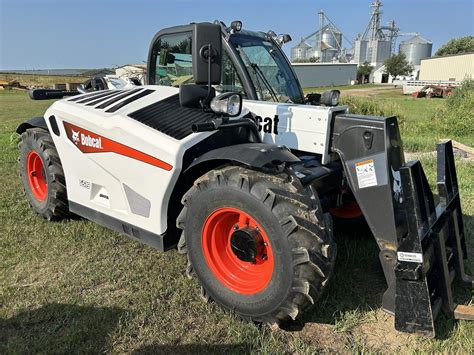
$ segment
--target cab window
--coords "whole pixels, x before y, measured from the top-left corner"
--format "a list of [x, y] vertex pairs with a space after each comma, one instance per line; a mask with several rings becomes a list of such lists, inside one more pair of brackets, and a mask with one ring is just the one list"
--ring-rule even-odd
[[[169, 34], [160, 37], [155, 43], [153, 50], [154, 73], [150, 73], [154, 78], [154, 84], [158, 85], [178, 87], [183, 84], [190, 84], [194, 83], [192, 66], [192, 32], [183, 32], [179, 33]], [[246, 97], [241, 80], [234, 65], [225, 51], [223, 51], [222, 60], [222, 72], [221, 83], [215, 86], [217, 93], [232, 92], [240, 93]]]
[[156, 42], [153, 49], [153, 54], [155, 70], [154, 75], [154, 84], [159, 85], [178, 87], [182, 84], [193, 83], [192, 58], [192, 32], [177, 33], [161, 36]]
[[219, 93], [230, 92], [234, 92], [239, 93], [246, 97], [241, 80], [234, 65], [226, 52], [223, 52], [221, 65], [222, 67], [222, 72], [221, 83], [215, 87], [216, 91]]

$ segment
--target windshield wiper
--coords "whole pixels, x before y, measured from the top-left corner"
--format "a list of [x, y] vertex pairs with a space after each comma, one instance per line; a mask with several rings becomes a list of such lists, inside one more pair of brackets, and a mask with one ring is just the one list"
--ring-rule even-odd
[[256, 63], [250, 63], [250, 65], [254, 71], [255, 75], [259, 77], [265, 85], [271, 94], [271, 95], [275, 102], [279, 102], [278, 98], [273, 88], [268, 81], [260, 68]]

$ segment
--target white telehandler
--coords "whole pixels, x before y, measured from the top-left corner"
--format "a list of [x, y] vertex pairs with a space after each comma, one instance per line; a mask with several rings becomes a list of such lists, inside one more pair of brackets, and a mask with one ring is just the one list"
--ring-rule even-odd
[[463, 259], [467, 256], [459, 194], [451, 142], [438, 145], [438, 191], [441, 200], [436, 206], [420, 163], [405, 161], [396, 117], [375, 117], [350, 114], [347, 107], [338, 104], [339, 91], [305, 95], [280, 45], [290, 40], [290, 36], [243, 30], [241, 21], [235, 21], [229, 26], [217, 21], [213, 23], [197, 23], [160, 30], [152, 40], [148, 56], [147, 85], [113, 90], [109, 89], [66, 97], [53, 103], [43, 116], [34, 118], [20, 125], [21, 176], [29, 203], [38, 214], [48, 220], [67, 218], [75, 214], [121, 232], [163, 251], [176, 247], [188, 257], [188, 274], [197, 276], [204, 296], [247, 320], [278, 325], [299, 317], [306, 308], [316, 302], [331, 278], [336, 256], [332, 222], [365, 218], [380, 249], [379, 259], [388, 285], [382, 301], [383, 309], [394, 315], [396, 329], [434, 336], [434, 321], [441, 308], [455, 318], [473, 319], [472, 309], [454, 305], [451, 284], [455, 278], [472, 289], [473, 279], [465, 273]]

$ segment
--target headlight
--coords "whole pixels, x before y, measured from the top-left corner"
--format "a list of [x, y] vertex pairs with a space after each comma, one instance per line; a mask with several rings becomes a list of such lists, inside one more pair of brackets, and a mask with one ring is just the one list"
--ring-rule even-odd
[[213, 112], [227, 116], [233, 117], [237, 116], [241, 113], [242, 105], [242, 98], [240, 94], [231, 92], [229, 93], [224, 93], [217, 96], [213, 98], [210, 104], [210, 108], [211, 108]]
[[321, 104], [328, 106], [337, 106], [338, 104], [339, 99], [340, 95], [340, 91], [338, 90], [329, 90], [324, 92], [321, 96], [320, 103]]

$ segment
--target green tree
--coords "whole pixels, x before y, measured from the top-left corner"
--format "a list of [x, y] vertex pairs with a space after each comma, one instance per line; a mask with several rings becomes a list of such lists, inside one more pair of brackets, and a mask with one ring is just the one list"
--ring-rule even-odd
[[406, 75], [410, 74], [413, 70], [413, 66], [409, 64], [404, 53], [400, 53], [392, 56], [384, 62], [385, 68], [385, 72], [393, 77], [396, 77], [400, 75]]
[[438, 49], [435, 56], [443, 56], [473, 52], [474, 52], [474, 36], [459, 37], [461, 38], [452, 39]]
[[371, 74], [374, 68], [373, 65], [372, 67], [368, 61], [365, 61], [364, 63], [358, 66], [357, 73], [357, 77], [360, 78], [364, 79]]

